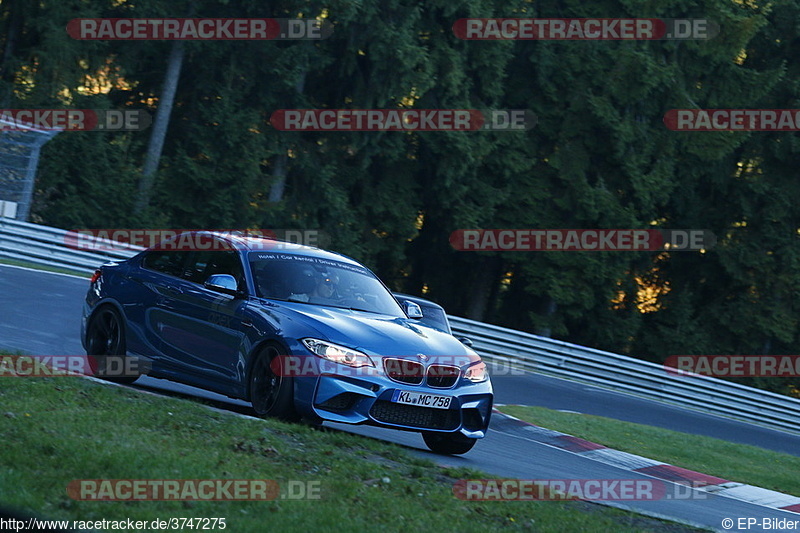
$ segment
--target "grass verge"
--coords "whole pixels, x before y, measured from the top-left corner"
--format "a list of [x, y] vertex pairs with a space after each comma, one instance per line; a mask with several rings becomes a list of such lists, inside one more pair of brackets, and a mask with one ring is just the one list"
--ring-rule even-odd
[[72, 275], [87, 278], [87, 279], [91, 277], [92, 272], [75, 269], [71, 269], [48, 266], [30, 262], [4, 258], [0, 258], [0, 264], [25, 267], [32, 269]]
[[796, 474], [800, 469], [800, 457], [746, 445], [639, 424], [590, 415], [562, 412], [540, 407], [507, 405], [500, 408], [503, 412], [534, 424], [620, 450], [707, 474], [794, 495], [800, 495], [800, 480]]
[[[300, 425], [249, 419], [211, 410], [194, 401], [143, 394], [131, 389], [109, 386], [74, 377], [50, 378], [7, 378], [0, 381], [0, 435], [4, 448], [0, 458], [0, 503], [53, 520], [147, 520], [186, 517], [226, 518], [227, 531], [299, 530], [312, 531], [354, 530], [377, 531], [489, 531], [499, 529], [527, 531], [691, 531], [685, 527], [583, 502], [464, 502], [453, 497], [452, 486], [455, 479], [492, 477], [478, 472], [439, 467], [392, 444], [335, 431], [322, 431]], [[182, 502], [166, 501], [102, 502], [70, 500], [65, 489], [70, 481], [80, 479], [210, 479], [275, 479], [283, 487], [290, 481], [319, 481], [320, 500], [286, 500], [238, 502]]]

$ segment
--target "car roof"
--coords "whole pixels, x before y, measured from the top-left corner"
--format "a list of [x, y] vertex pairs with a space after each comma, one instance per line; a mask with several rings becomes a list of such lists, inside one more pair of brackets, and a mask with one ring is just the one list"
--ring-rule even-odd
[[237, 250], [248, 251], [281, 252], [296, 254], [300, 254], [343, 262], [364, 268], [365, 267], [353, 259], [341, 253], [328, 251], [315, 247], [298, 244], [265, 237], [249, 235], [240, 235], [215, 232], [205, 232], [213, 235], [218, 238], [224, 239], [234, 245]]

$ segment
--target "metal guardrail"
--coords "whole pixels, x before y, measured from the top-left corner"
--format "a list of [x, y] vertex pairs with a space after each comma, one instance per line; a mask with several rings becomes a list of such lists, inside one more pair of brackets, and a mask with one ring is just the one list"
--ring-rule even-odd
[[91, 273], [99, 266], [108, 261], [125, 259], [134, 255], [143, 248], [131, 246], [127, 249], [115, 249], [121, 247], [105, 239], [94, 239], [95, 243], [105, 251], [101, 252], [78, 249], [74, 237], [74, 232], [25, 222], [0, 216], [0, 257], [49, 266]]
[[487, 360], [501, 363], [505, 366], [518, 366], [528, 370], [575, 380], [709, 413], [738, 419], [776, 429], [800, 433], [800, 400], [763, 390], [741, 385], [717, 378], [693, 374], [681, 375], [670, 373], [661, 365], [624, 356], [462, 318], [449, 316], [454, 334], [467, 336], [473, 341], [475, 349]]
[[[458, 317], [449, 316], [454, 334], [467, 336], [474, 342], [474, 347], [486, 360], [504, 365], [575, 380], [709, 413], [738, 419], [776, 429], [800, 433], [800, 400], [706, 376], [669, 374], [663, 366], [629, 357]], [[130, 257], [142, 248], [114, 249], [110, 241], [96, 240], [109, 250], [103, 253], [75, 249], [67, 231], [0, 217], [0, 256], [43, 265], [86, 271], [87, 275], [104, 262]]]

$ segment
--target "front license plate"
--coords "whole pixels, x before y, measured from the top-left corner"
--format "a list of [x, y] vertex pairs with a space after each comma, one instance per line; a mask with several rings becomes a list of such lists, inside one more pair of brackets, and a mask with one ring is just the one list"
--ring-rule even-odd
[[449, 409], [452, 400], [451, 396], [431, 394], [399, 390], [395, 390], [393, 395], [391, 401], [395, 403], [442, 409]]

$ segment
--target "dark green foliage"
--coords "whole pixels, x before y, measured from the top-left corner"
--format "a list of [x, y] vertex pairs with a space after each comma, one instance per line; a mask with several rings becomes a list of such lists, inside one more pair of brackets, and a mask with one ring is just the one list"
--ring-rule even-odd
[[[674, 354], [797, 353], [800, 207], [800, 144], [795, 133], [681, 133], [664, 128], [663, 113], [674, 108], [800, 108], [799, 0], [772, 5], [722, 0], [603, 0], [590, 4], [576, 0], [330, 1], [197, 0], [194, 16], [239, 17], [325, 17], [335, 26], [332, 37], [320, 42], [189, 41], [150, 210], [142, 217], [131, 214], [149, 133], [63, 133], [44, 148], [33, 215], [41, 222], [62, 227], [305, 228], [322, 230], [331, 237], [330, 247], [368, 263], [395, 289], [427, 294], [454, 313], [657, 361]], [[0, 95], [5, 107], [145, 108], [155, 114], [171, 42], [73, 41], [62, 30], [71, 17], [185, 16], [190, 2], [165, 0], [126, 2], [70, 0], [31, 2], [0, 2], [0, 27], [5, 45], [15, 24], [19, 32], [0, 72]], [[405, 133], [279, 132], [268, 124], [273, 110], [297, 108], [391, 108], [409, 105], [419, 108], [528, 108], [538, 115], [538, 126], [525, 133]], [[722, 34], [710, 41], [576, 42], [458, 40], [451, 30], [454, 20], [464, 17], [707, 17], [721, 24]], [[451, 232], [464, 228], [644, 228], [712, 229], [720, 243], [704, 253], [586, 252], [457, 252], [448, 244]], [[76, 88], [104, 67], [115, 88], [106, 94], [82, 95]], [[785, 392], [788, 381], [759, 383]], [[646, 303], [637, 295], [644, 286], [654, 290]], [[282, 157], [286, 162], [285, 177], [275, 167]]]

